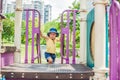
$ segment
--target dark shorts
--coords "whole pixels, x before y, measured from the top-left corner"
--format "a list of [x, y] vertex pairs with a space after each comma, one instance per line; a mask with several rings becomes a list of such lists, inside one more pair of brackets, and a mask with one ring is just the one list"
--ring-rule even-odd
[[45, 52], [45, 57], [48, 63], [48, 58], [52, 58], [54, 64], [56, 56], [56, 55], [52, 53]]

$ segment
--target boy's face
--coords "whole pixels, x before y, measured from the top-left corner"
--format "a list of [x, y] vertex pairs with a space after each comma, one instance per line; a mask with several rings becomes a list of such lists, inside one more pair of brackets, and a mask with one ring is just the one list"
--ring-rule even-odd
[[49, 37], [52, 39], [55, 39], [56, 37], [56, 33], [50, 33]]

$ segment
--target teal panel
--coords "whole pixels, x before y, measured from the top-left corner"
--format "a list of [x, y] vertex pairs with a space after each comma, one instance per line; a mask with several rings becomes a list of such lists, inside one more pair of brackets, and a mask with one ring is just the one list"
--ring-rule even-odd
[[[91, 54], [91, 41], [90, 43], [91, 39], [91, 34], [92, 26], [94, 22], [94, 9], [93, 9], [88, 13], [87, 18], [87, 66], [92, 67], [90, 68], [94, 67], [94, 61]], [[109, 56], [108, 52], [109, 48], [108, 47], [108, 41], [109, 37], [108, 32], [108, 12], [106, 9], [106, 39], [105, 37], [106, 41], [106, 66], [107, 68], [109, 64], [108, 63], [108, 54]]]
[[90, 43], [91, 39], [91, 35], [90, 37], [91, 34], [92, 26], [94, 22], [94, 9], [93, 9], [88, 13], [87, 18], [87, 66], [92, 67], [90, 68], [94, 67], [94, 63], [91, 53], [91, 46], [90, 48], [91, 44], [90, 46], [91, 41]]
[[109, 12], [106, 6], [106, 39], [105, 37], [106, 41], [106, 66], [107, 68], [109, 64], [108, 63], [108, 54], [109, 56], [108, 51], [109, 50], [108, 45], [109, 38], [108, 31], [108, 12]]

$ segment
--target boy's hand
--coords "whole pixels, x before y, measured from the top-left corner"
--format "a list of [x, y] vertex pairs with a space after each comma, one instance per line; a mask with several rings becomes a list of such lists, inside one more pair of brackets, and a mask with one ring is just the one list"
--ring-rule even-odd
[[47, 41], [48, 37], [43, 35], [40, 29], [40, 36], [45, 39], [46, 39]]
[[42, 36], [41, 29], [40, 31], [40, 36]]

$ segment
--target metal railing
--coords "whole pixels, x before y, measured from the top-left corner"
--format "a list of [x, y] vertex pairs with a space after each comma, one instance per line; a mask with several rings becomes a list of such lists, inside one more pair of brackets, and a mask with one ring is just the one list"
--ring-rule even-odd
[[[70, 31], [70, 21], [71, 23], [70, 19], [70, 15], [72, 12], [73, 16], [73, 24], [72, 27], [73, 25], [72, 31], [73, 33], [73, 37], [72, 41], [73, 39], [72, 44], [72, 64], [75, 64], [76, 63], [76, 59], [75, 58], [76, 54], [75, 49], [76, 43], [75, 38], [76, 40], [76, 13], [80, 11], [77, 10], [66, 10], [62, 13], [61, 18], [61, 47], [60, 51], [61, 55], [61, 62], [63, 65], [63, 60], [65, 60], [67, 65], [68, 64], [70, 63], [69, 58], [70, 54], [69, 53], [70, 48], [69, 50], [69, 43], [70, 39], [69, 41]], [[67, 14], [66, 17], [67, 15], [66, 26], [64, 26], [64, 14], [67, 13]], [[64, 41], [66, 44], [66, 49], [65, 51], [65, 46]], [[66, 36], [66, 43], [65, 40], [65, 34]], [[66, 52], [66, 57], [65, 55]]]
[[[32, 43], [31, 47], [32, 45], [31, 56], [31, 63], [34, 63], [35, 60], [38, 59], [38, 63], [41, 63], [41, 59], [40, 48], [40, 25], [41, 21], [40, 23], [41, 16], [39, 11], [34, 9], [24, 9], [25, 12], [26, 10], [26, 31], [25, 35], [26, 33], [26, 38], [25, 51], [25, 63], [28, 63], [28, 43], [29, 37], [28, 39], [29, 35], [28, 37], [29, 31], [28, 33], [29, 25], [29, 21], [30, 15], [29, 15], [31, 11], [32, 15]], [[34, 42], [35, 44], [34, 38], [35, 40], [35, 33], [36, 35], [36, 43], [37, 55], [35, 58]], [[35, 17], [36, 19], [35, 15], [37, 12], [38, 16], [37, 19], [38, 17], [38, 25], [36, 28], [35, 23]]]

